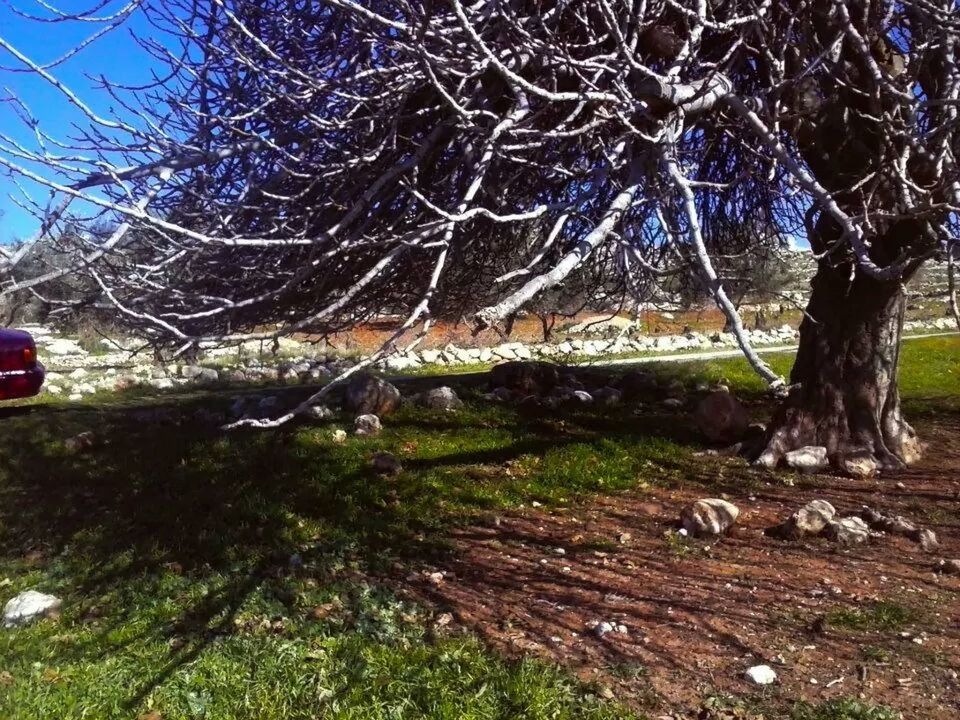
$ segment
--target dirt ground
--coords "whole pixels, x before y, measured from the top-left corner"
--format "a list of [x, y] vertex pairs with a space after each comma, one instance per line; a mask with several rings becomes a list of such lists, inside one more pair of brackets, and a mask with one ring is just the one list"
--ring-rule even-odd
[[[459, 347], [486, 347], [505, 342], [535, 343], [544, 341], [542, 322], [536, 315], [517, 318], [509, 337], [502, 336], [492, 329], [474, 335], [472, 325], [465, 320], [460, 322], [438, 321], [418, 348], [442, 348], [449, 344]], [[689, 329], [705, 332], [722, 330], [726, 321], [722, 314], [715, 306], [675, 313], [644, 311], [639, 318], [646, 335], [665, 335], [681, 333]], [[350, 331], [333, 335], [328, 340], [332, 346], [345, 351], [370, 352], [377, 349], [396, 330], [396, 322], [388, 320], [366, 324]], [[571, 317], [556, 316], [552, 341], [560, 341], [567, 337], [563, 328], [592, 319], [609, 317], [597, 312], [583, 312]], [[766, 318], [770, 327], [778, 327], [784, 324], [797, 325], [801, 313], [789, 307], [782, 315], [776, 313]], [[751, 328], [755, 320], [753, 312], [744, 314], [744, 320]], [[410, 337], [398, 341], [398, 346], [414, 338], [412, 332]]]
[[[796, 476], [793, 487], [773, 478], [727, 496], [743, 512], [732, 534], [714, 542], [684, 542], [673, 532], [683, 505], [710, 494], [692, 481], [688, 487], [653, 488], [642, 493], [597, 499], [580, 507], [551, 511], [531, 508], [454, 532], [452, 560], [436, 569], [444, 573], [443, 582], [403, 579], [405, 591], [434, 606], [446, 629], [465, 627], [508, 656], [535, 655], [573, 669], [582, 679], [598, 683], [602, 695], [627, 701], [653, 718], [734, 717], [701, 713], [708, 698], [723, 693], [757, 700], [764, 708], [786, 708], [797, 699], [815, 703], [838, 697], [854, 697], [894, 707], [910, 720], [960, 718], [960, 576], [935, 573], [937, 559], [960, 557], [960, 420], [956, 415], [921, 428], [931, 448], [920, 466], [875, 480]], [[906, 537], [885, 535], [859, 547], [843, 548], [821, 538], [785, 542], [762, 532], [814, 497], [826, 499], [844, 516], [867, 505], [891, 514], [899, 514], [937, 533], [942, 547], [930, 555]], [[915, 615], [884, 625], [851, 622], [843, 610], [871, 608], [876, 603], [892, 604]], [[747, 667], [769, 663], [779, 676], [776, 685], [760, 690], [743, 677]], [[599, 636], [589, 625], [606, 620], [618, 629]]]

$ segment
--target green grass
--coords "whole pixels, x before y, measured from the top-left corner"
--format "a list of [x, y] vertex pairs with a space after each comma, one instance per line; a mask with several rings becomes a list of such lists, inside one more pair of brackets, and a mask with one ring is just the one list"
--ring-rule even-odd
[[[756, 481], [757, 470], [692, 455], [700, 443], [688, 419], [657, 408], [638, 416], [625, 409], [594, 408], [554, 414], [490, 404], [469, 397], [466, 409], [453, 415], [406, 408], [387, 419], [381, 436], [335, 444], [330, 437], [337, 423], [224, 433], [198, 415], [230, 404], [224, 393], [145, 394], [141, 389], [75, 404], [36, 401], [4, 409], [0, 432], [0, 601], [30, 587], [55, 593], [65, 600], [62, 617], [13, 631], [0, 629], [0, 719], [133, 717], [155, 710], [165, 718], [364, 718], [623, 718], [636, 716], [559, 669], [531, 660], [507, 663], [468, 635], [432, 629], [432, 613], [395, 595], [378, 578], [396, 566], [415, 567], [446, 554], [445, 529], [485, 514], [535, 501], [548, 506], [569, 507], [589, 495], [680, 483], [742, 488]], [[904, 349], [904, 393], [912, 403], [951, 407], [960, 342], [951, 338], [909, 342]], [[746, 394], [760, 389], [740, 360], [665, 366], [660, 371], [713, 380], [724, 377]], [[405, 469], [396, 477], [377, 476], [367, 462], [376, 450], [396, 453]], [[71, 453], [63, 441], [84, 430], [93, 430], [101, 442], [87, 453]], [[614, 550], [611, 539], [594, 538], [583, 542]]]
[[890, 601], [882, 600], [862, 607], [844, 608], [831, 611], [825, 616], [828, 626], [850, 630], [861, 631], [892, 632], [901, 630], [910, 624], [918, 620], [920, 616], [918, 610]]
[[870, 704], [854, 699], [842, 699], [826, 702], [817, 706], [801, 703], [795, 707], [790, 717], [791, 720], [900, 720], [901, 715], [890, 708]]

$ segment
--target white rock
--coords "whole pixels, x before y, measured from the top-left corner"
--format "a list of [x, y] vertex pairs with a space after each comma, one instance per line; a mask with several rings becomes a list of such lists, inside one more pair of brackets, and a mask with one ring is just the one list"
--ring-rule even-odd
[[13, 627], [26, 624], [45, 616], [56, 610], [61, 606], [62, 602], [59, 598], [32, 590], [28, 590], [19, 594], [7, 602], [4, 608], [3, 618], [5, 627]]
[[87, 370], [83, 368], [76, 368], [70, 373], [69, 373], [68, 377], [75, 380], [85, 379], [89, 374]]
[[829, 522], [834, 520], [837, 510], [828, 502], [820, 499], [816, 499], [808, 503], [789, 518], [786, 524], [788, 534], [794, 537], [814, 536], [822, 532]]
[[422, 393], [416, 397], [418, 404], [434, 410], [453, 411], [463, 408], [463, 403], [454, 390], [447, 386], [441, 386]]
[[55, 356], [82, 355], [88, 354], [79, 345], [76, 341], [66, 338], [56, 338], [47, 340], [41, 340], [44, 353]]
[[58, 395], [62, 394], [63, 390], [59, 386], [55, 385], [46, 385], [46, 392], [52, 395]]
[[810, 473], [818, 472], [828, 467], [829, 463], [827, 456], [827, 449], [822, 446], [806, 446], [785, 454], [785, 461], [788, 466], [795, 469]]
[[850, 516], [829, 523], [826, 529], [827, 535], [840, 544], [850, 545], [861, 544], [865, 542], [869, 539], [869, 527], [864, 520], [859, 517], [854, 516]]
[[717, 535], [724, 533], [736, 522], [740, 512], [736, 506], [725, 500], [714, 498], [709, 498], [696, 501], [682, 510], [681, 517], [681, 523], [685, 531], [694, 536]]
[[747, 678], [755, 684], [760, 685], [768, 685], [772, 684], [777, 680], [777, 676], [774, 670], [769, 665], [759, 665], [749, 668], [746, 672]]

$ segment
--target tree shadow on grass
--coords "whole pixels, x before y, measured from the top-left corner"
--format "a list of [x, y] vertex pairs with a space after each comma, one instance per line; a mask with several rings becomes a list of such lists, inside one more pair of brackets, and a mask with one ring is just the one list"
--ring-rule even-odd
[[[234, 624], [250, 596], [299, 572], [289, 562], [293, 554], [321, 580], [348, 556], [367, 569], [405, 557], [422, 561], [444, 552], [441, 534], [436, 532], [447, 520], [445, 505], [451, 501], [484, 509], [485, 498], [432, 485], [434, 473], [477, 464], [502, 464], [523, 456], [537, 457], [568, 444], [590, 444], [612, 433], [637, 434], [637, 429], [586, 416], [564, 422], [500, 411], [495, 420], [468, 411], [461, 418], [410, 410], [388, 423], [388, 432], [380, 440], [351, 440], [342, 447], [320, 437], [326, 428], [305, 431], [293, 426], [271, 431], [223, 432], [205, 416], [210, 398], [148, 404], [134, 398], [119, 406], [33, 406], [8, 413], [0, 432], [5, 448], [0, 467], [0, 563], [16, 575], [42, 570], [44, 588], [67, 598], [64, 621], [83, 623], [96, 631], [59, 651], [59, 661], [98, 662], [138, 641], [171, 641], [169, 657], [129, 691], [128, 707], [134, 708], [179, 668], [197, 658], [212, 641], [234, 631]], [[403, 461], [408, 470], [399, 479], [377, 475], [367, 466], [370, 452], [397, 444], [408, 434], [453, 434], [449, 449], [427, 459]], [[142, 598], [183, 592], [169, 583], [171, 574], [200, 582], [213, 570], [219, 580], [203, 596], [179, 598], [175, 618], [143, 618]], [[511, 439], [491, 449], [460, 448], [455, 438], [488, 429], [492, 422], [508, 432]], [[71, 450], [66, 440], [88, 430], [94, 433], [92, 447]], [[290, 614], [296, 611], [296, 597], [283, 597]]]

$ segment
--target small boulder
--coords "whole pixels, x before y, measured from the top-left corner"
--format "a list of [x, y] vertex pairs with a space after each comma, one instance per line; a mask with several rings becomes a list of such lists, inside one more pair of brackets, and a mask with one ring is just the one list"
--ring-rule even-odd
[[785, 461], [788, 466], [806, 473], [814, 473], [819, 472], [827, 468], [829, 464], [826, 447], [821, 446], [806, 446], [785, 454]]
[[841, 470], [846, 474], [855, 478], [870, 478], [876, 476], [879, 471], [879, 464], [874, 456], [867, 452], [853, 452], [842, 456], [839, 463]]
[[746, 677], [752, 682], [757, 685], [768, 685], [772, 684], [777, 680], [777, 676], [774, 670], [769, 665], [759, 665], [749, 668], [746, 672]]
[[506, 388], [514, 393], [522, 396], [543, 394], [549, 391], [559, 383], [559, 372], [556, 366], [550, 363], [539, 361], [511, 361], [497, 365], [490, 370], [489, 377], [489, 384], [491, 388]]
[[503, 387], [496, 387], [490, 392], [483, 395], [483, 398], [488, 401], [497, 402], [508, 402], [512, 400], [514, 396], [513, 392], [509, 388]]
[[697, 426], [710, 442], [716, 443], [729, 444], [742, 440], [747, 430], [749, 423], [749, 418], [743, 405], [731, 394], [727, 392], [712, 392], [700, 401], [694, 415]]
[[862, 544], [869, 539], [870, 531], [868, 526], [861, 517], [851, 516], [832, 521], [826, 525], [825, 531], [826, 535], [839, 544], [848, 545]]
[[667, 385], [665, 390], [668, 398], [681, 399], [685, 397], [686, 391], [686, 387], [683, 381], [679, 379], [672, 379]]
[[374, 415], [381, 417], [389, 415], [399, 407], [401, 399], [401, 395], [398, 389], [390, 383], [368, 373], [360, 373], [352, 378], [346, 387], [344, 405], [348, 411], [361, 415]]
[[685, 402], [683, 399], [675, 397], [670, 397], [663, 400], [662, 403], [663, 406], [669, 409], [679, 409], [684, 407]]
[[417, 401], [419, 405], [430, 409], [442, 411], [454, 411], [463, 408], [463, 403], [454, 390], [447, 386], [443, 386], [426, 391], [417, 396]]
[[592, 394], [593, 399], [597, 404], [607, 406], [614, 406], [620, 404], [622, 397], [621, 391], [608, 386], [604, 386], [593, 391]]
[[297, 414], [301, 417], [310, 421], [315, 421], [317, 422], [326, 420], [332, 417], [334, 413], [330, 408], [325, 405], [309, 405]]
[[361, 414], [355, 418], [355, 434], [365, 436], [377, 435], [382, 429], [382, 425], [379, 417], [374, 414]]
[[960, 575], [960, 559], [953, 559], [945, 560], [941, 559], [937, 565], [937, 570], [945, 574]]
[[64, 446], [70, 453], [81, 453], [94, 447], [97, 443], [97, 436], [91, 431], [84, 431], [75, 436], [69, 438], [64, 441]]
[[724, 534], [736, 521], [740, 512], [736, 506], [729, 502], [721, 499], [712, 498], [699, 500], [684, 508], [681, 514], [681, 523], [683, 527], [691, 536], [707, 536]]
[[924, 551], [929, 553], [939, 548], [940, 543], [935, 533], [929, 529], [923, 529], [918, 531], [916, 536], [916, 540]]
[[377, 474], [386, 475], [396, 475], [400, 473], [402, 469], [400, 462], [392, 453], [386, 452], [377, 452], [372, 455], [370, 462], [370, 466]]
[[777, 528], [778, 532], [774, 533], [781, 536], [796, 539], [804, 537], [819, 535], [836, 516], [836, 509], [828, 502], [816, 498], [791, 515], [783, 525]]
[[28, 590], [19, 594], [7, 602], [4, 608], [3, 619], [5, 627], [14, 627], [27, 624], [37, 619], [56, 613], [62, 605], [62, 601], [57, 597], [32, 590]]
[[331, 438], [334, 443], [341, 444], [345, 442], [347, 438], [347, 433], [343, 429], [337, 428], [331, 434]]

